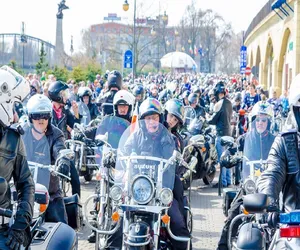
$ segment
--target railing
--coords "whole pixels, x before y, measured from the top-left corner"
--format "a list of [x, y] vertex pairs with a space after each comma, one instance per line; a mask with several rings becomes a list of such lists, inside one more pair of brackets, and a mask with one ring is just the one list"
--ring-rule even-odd
[[275, 1], [273, 0], [268, 0], [268, 1], [255, 17], [252, 21], [244, 35], [244, 39], [246, 40], [246, 39], [249, 35], [259, 23], [269, 15], [272, 11], [272, 3]]

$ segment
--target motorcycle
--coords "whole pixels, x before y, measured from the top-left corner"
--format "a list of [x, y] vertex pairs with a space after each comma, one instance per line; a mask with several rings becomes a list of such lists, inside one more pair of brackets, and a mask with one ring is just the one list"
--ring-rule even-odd
[[[206, 185], [210, 185], [215, 177], [216, 172], [217, 156], [215, 146], [215, 137], [212, 131], [212, 128], [207, 126], [204, 119], [201, 117], [196, 117], [190, 107], [185, 107], [187, 115], [186, 119], [188, 126], [188, 133], [185, 134], [185, 138], [188, 142], [188, 144], [184, 150], [183, 155], [184, 160], [189, 163], [192, 161], [196, 161], [195, 167], [196, 173], [193, 174], [193, 180], [198, 179], [202, 179]], [[189, 173], [188, 171], [183, 177], [183, 182], [185, 190], [190, 186]]]
[[[148, 151], [140, 155], [128, 148], [128, 141], [133, 137], [130, 137], [132, 129], [130, 126], [123, 134], [119, 142], [117, 159], [114, 180], [114, 185], [111, 187], [109, 195], [116, 205], [112, 218], [115, 222], [115, 227], [111, 230], [114, 230], [122, 225], [123, 229], [122, 238], [122, 249], [171, 249], [169, 237], [175, 240], [187, 242], [189, 248], [191, 239], [188, 237], [175, 236], [172, 232], [170, 226], [170, 218], [168, 211], [173, 200], [173, 194], [172, 190], [174, 185], [176, 164], [175, 162], [183, 159], [175, 152], [174, 154], [175, 144], [172, 149], [173, 155], [168, 159], [164, 159], [152, 156]], [[191, 212], [188, 210], [186, 218], [187, 220], [187, 225], [191, 225]], [[140, 129], [146, 129], [146, 125], [142, 121], [138, 124]], [[159, 123], [159, 130], [168, 133], [165, 127]]]
[[[101, 249], [105, 247], [108, 234], [99, 232], [108, 232], [112, 225], [112, 218], [111, 220], [114, 204], [108, 194], [110, 193], [110, 189], [114, 181], [113, 174], [116, 161], [116, 145], [118, 145], [119, 139], [130, 123], [121, 118], [115, 116], [103, 119], [105, 119], [110, 119], [111, 128], [110, 129], [111, 133], [106, 132], [103, 136], [103, 129], [100, 124], [97, 130], [97, 134], [95, 140], [97, 143], [98, 148], [97, 150], [98, 156], [96, 160], [99, 166], [99, 170], [96, 176], [97, 183], [95, 188], [95, 192], [93, 195], [89, 196], [85, 203], [85, 207], [84, 214], [86, 223], [87, 221], [87, 226], [91, 229], [97, 228], [96, 233], [96, 240], [95, 249]], [[90, 209], [90, 203], [92, 200], [92, 205]]]
[[[258, 122], [258, 124], [255, 119], [251, 125], [251, 130], [248, 131], [244, 138], [243, 154], [242, 173], [242, 180], [243, 180], [237, 193], [235, 199], [241, 198], [245, 195], [251, 194], [255, 193], [256, 189], [256, 182], [259, 177], [263, 171], [267, 168], [267, 158], [270, 150], [273, 143], [274, 137], [268, 130], [271, 126], [270, 121], [272, 120], [268, 120], [269, 124], [263, 124], [266, 126], [266, 130], [262, 131], [261, 130], [262, 123]], [[235, 247], [238, 237], [240, 237], [238, 231], [236, 230], [238, 226], [242, 220], [242, 224], [248, 222], [248, 218], [241, 213], [232, 220], [229, 229], [228, 238], [228, 242], [230, 245], [230, 247]], [[243, 203], [241, 202], [240, 207], [241, 212]], [[246, 249], [244, 248], [236, 248], [239, 249]], [[256, 249], [260, 249], [259, 247]]]
[[[35, 195], [34, 212], [32, 222], [30, 226], [31, 238], [30, 249], [34, 250], [47, 249], [51, 250], [62, 249], [78, 249], [78, 241], [76, 233], [74, 229], [80, 229], [80, 214], [78, 204], [74, 205], [75, 197], [65, 201], [66, 209], [70, 220], [69, 225], [59, 222], [60, 223], [45, 222], [45, 213], [48, 207], [49, 201], [50, 200], [49, 193], [50, 175], [52, 174], [63, 175], [56, 171], [56, 166], [45, 166], [37, 163], [29, 162], [29, 166], [35, 183]], [[17, 193], [15, 188], [12, 183], [9, 188], [11, 189], [13, 209], [12, 210], [0, 208], [0, 215], [9, 218], [9, 225], [13, 225], [15, 212], [17, 208]], [[7, 186], [6, 180], [0, 176], [0, 190], [6, 192]], [[64, 157], [72, 157], [72, 152], [66, 150], [61, 152], [59, 158]], [[66, 175], [64, 178], [68, 178]]]

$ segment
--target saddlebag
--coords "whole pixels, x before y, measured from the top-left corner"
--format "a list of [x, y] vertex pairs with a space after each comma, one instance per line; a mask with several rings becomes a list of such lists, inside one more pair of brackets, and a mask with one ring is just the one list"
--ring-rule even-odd
[[74, 229], [75, 230], [79, 229], [81, 227], [82, 221], [82, 207], [80, 203], [78, 194], [76, 194], [69, 197], [64, 197], [64, 201], [68, 218], [68, 225]]

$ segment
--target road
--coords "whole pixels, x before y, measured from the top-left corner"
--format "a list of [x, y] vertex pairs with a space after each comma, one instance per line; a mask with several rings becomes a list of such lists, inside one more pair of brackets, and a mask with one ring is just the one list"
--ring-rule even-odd
[[[216, 249], [217, 244], [223, 224], [225, 218], [222, 212], [221, 205], [222, 207], [222, 198], [217, 195], [217, 189], [215, 189], [205, 186], [202, 181], [198, 181], [193, 184], [192, 193], [192, 209], [194, 221], [193, 240], [193, 250], [211, 250]], [[79, 245], [79, 250], [90, 250], [95, 249], [95, 245], [88, 242], [87, 238], [90, 233], [90, 231], [86, 226], [82, 231], [78, 233]], [[95, 183], [94, 181], [87, 183], [81, 178], [82, 190], [82, 202], [84, 202], [89, 195], [92, 194]]]

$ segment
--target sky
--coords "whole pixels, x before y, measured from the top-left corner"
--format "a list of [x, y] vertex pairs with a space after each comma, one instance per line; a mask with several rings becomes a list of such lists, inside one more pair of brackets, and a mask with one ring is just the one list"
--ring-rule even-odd
[[[61, 0], [0, 0], [1, 7], [0, 10], [0, 33], [21, 33], [21, 24], [25, 21], [25, 33], [55, 44], [56, 16], [58, 4]], [[102, 19], [110, 13], [117, 13], [122, 19], [126, 23], [133, 21], [133, 5], [134, 0], [128, 0], [130, 7], [129, 11], [124, 12], [122, 8], [124, 0], [66, 0], [66, 4], [70, 9], [64, 11], [63, 28], [64, 43], [65, 51], [69, 54], [71, 37], [74, 36], [74, 52], [82, 49], [81, 42], [81, 31], [89, 27], [90, 25], [104, 22]], [[226, 22], [230, 22], [235, 31], [239, 32], [247, 29], [250, 23], [257, 13], [268, 0], [195, 0], [198, 7], [202, 9], [211, 9], [223, 16]], [[145, 17], [150, 16], [154, 17], [160, 13], [163, 14], [165, 10], [169, 17], [169, 25], [177, 25], [187, 6], [193, 0], [136, 0], [138, 9], [143, 10], [143, 14], [138, 11], [138, 17]], [[143, 3], [143, 7], [139, 8], [141, 3]]]

